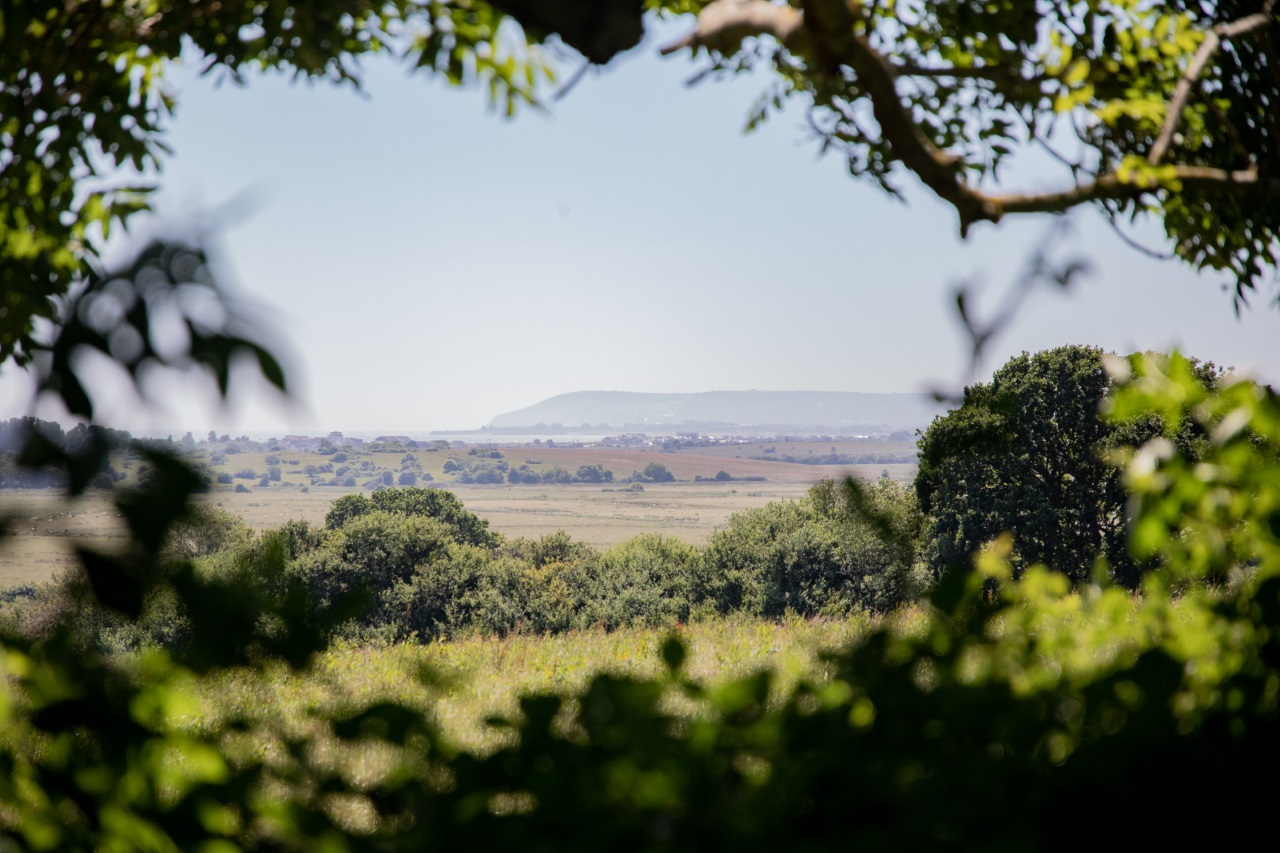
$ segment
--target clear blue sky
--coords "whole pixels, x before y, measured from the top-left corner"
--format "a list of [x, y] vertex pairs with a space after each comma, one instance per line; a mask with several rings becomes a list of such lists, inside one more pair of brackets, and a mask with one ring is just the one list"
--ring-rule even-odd
[[[128, 399], [107, 406], [105, 417], [135, 431], [398, 430], [480, 426], [495, 414], [574, 390], [693, 391], [727, 389], [911, 391], [963, 381], [967, 355], [949, 293], [961, 278], [986, 282], [979, 306], [993, 306], [1049, 223], [1046, 218], [980, 229], [962, 244], [951, 211], [904, 176], [907, 205], [847, 176], [838, 157], [819, 159], [796, 107], [745, 137], [740, 130], [761, 80], [682, 85], [696, 67], [684, 58], [660, 60], [655, 47], [667, 33], [590, 75], [544, 116], [528, 110], [510, 122], [488, 111], [481, 91], [453, 89], [387, 62], [365, 64], [366, 93], [257, 76], [243, 89], [176, 71], [170, 76], [181, 102], [169, 136], [175, 152], [162, 177], [162, 227], [184, 231], [213, 216], [224, 272], [240, 293], [265, 307], [290, 351], [299, 402], [284, 410], [257, 393], [242, 396], [233, 412], [217, 412], [189, 379], [159, 379], [169, 410], [144, 416]], [[1119, 351], [1180, 346], [1188, 353], [1280, 381], [1280, 316], [1263, 293], [1239, 322], [1216, 276], [1197, 276], [1176, 263], [1149, 259], [1122, 244], [1091, 210], [1072, 217], [1074, 236], [1063, 255], [1087, 255], [1096, 269], [1072, 296], [1041, 296], [992, 347], [984, 375], [1012, 354], [1070, 343], [1092, 344]], [[12, 383], [0, 406], [15, 406]]]

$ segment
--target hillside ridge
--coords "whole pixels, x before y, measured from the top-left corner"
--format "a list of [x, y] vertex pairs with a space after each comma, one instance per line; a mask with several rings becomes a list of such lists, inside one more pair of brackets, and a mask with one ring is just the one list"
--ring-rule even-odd
[[665, 427], [786, 427], [797, 429], [822, 427], [832, 431], [883, 432], [924, 427], [945, 408], [928, 394], [809, 391], [720, 391], [677, 393], [613, 391], [576, 391], [553, 396], [530, 406], [496, 415], [485, 429], [512, 429], [561, 425], [566, 428], [649, 429]]

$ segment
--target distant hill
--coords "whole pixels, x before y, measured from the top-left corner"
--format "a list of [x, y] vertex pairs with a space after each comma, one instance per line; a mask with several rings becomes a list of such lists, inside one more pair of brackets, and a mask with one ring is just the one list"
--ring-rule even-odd
[[558, 395], [528, 407], [496, 416], [485, 429], [506, 430], [560, 426], [568, 430], [585, 428], [636, 431], [660, 429], [748, 427], [777, 432], [818, 430], [841, 433], [885, 433], [924, 427], [945, 408], [927, 395], [800, 391], [721, 391], [675, 394], [612, 391], [583, 391]]

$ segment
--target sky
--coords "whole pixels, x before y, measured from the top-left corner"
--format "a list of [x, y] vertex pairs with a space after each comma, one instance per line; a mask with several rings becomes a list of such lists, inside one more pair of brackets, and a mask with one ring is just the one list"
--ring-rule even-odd
[[[811, 390], [913, 393], [985, 378], [1014, 353], [1086, 343], [1119, 352], [1172, 348], [1280, 382], [1280, 314], [1265, 293], [1237, 320], [1219, 275], [1198, 275], [1176, 262], [1151, 259], [1123, 244], [1092, 210], [1073, 214], [1056, 256], [1088, 258], [1094, 271], [1069, 294], [1039, 294], [993, 344], [974, 375], [954, 306], [953, 291], [961, 281], [976, 289], [979, 314], [992, 311], [1055, 219], [1042, 217], [981, 227], [961, 242], [952, 210], [905, 175], [906, 204], [848, 175], [838, 156], [819, 157], [796, 104], [750, 135], [741, 131], [763, 78], [684, 85], [700, 66], [685, 58], [659, 59], [656, 46], [686, 27], [677, 21], [582, 81], [544, 113], [526, 110], [510, 121], [491, 109], [478, 89], [456, 89], [387, 61], [364, 63], [364, 91], [258, 75], [245, 86], [220, 85], [180, 67], [169, 74], [180, 105], [167, 137], [174, 151], [160, 178], [159, 215], [131, 233], [199, 234], [216, 254], [220, 278], [272, 325], [295, 391], [283, 402], [246, 379], [228, 407], [215, 405], [212, 384], [190, 376], [156, 376], [150, 409], [124, 393], [104, 396], [101, 420], [140, 433], [406, 431], [479, 427], [498, 414], [568, 391]], [[0, 379], [0, 415], [23, 414], [28, 386], [11, 370]], [[1046, 185], [1050, 178], [1033, 163], [1020, 173], [1030, 185]], [[1159, 247], [1159, 234], [1149, 226], [1133, 233]]]

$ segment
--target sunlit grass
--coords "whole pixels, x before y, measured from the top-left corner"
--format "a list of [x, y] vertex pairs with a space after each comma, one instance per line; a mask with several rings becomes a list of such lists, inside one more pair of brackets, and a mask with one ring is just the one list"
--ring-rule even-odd
[[[638, 628], [607, 632], [602, 630], [580, 631], [554, 636], [477, 637], [422, 645], [407, 644], [384, 647], [337, 647], [322, 654], [310, 671], [297, 675], [280, 666], [258, 673], [239, 671], [211, 677], [201, 685], [204, 702], [197, 726], [209, 726], [225, 716], [271, 717], [284, 732], [302, 730], [317, 711], [387, 700], [418, 708], [438, 722], [447, 742], [461, 749], [485, 749], [500, 742], [501, 732], [485, 725], [485, 718], [517, 714], [519, 696], [535, 692], [578, 693], [598, 673], [653, 677], [663, 670], [659, 649], [671, 630]], [[861, 614], [842, 620], [791, 620], [717, 619], [682, 626], [676, 630], [690, 652], [683, 671], [696, 682], [710, 686], [765, 669], [776, 673], [776, 691], [783, 692], [802, 677], [823, 678], [822, 653], [842, 649], [859, 638], [881, 618]]]

